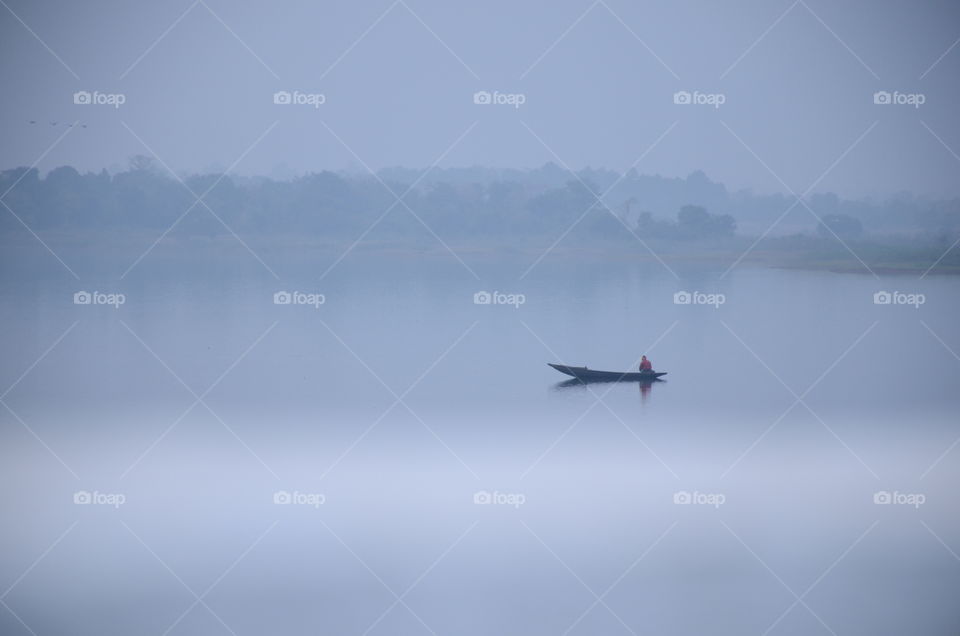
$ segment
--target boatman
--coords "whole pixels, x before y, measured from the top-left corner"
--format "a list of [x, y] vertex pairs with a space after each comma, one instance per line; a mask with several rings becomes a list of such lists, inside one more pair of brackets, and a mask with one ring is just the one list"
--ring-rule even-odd
[[643, 372], [652, 371], [652, 364], [644, 354], [639, 366], [640, 371]]

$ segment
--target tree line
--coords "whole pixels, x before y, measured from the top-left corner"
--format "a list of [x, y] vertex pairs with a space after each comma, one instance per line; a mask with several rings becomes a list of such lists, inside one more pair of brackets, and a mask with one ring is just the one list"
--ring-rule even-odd
[[[164, 230], [175, 224], [174, 233], [213, 236], [232, 230], [239, 233], [304, 235], [352, 241], [375, 224], [370, 240], [395, 240], [435, 233], [445, 239], [521, 243], [529, 239], [552, 237], [572, 225], [571, 240], [630, 241], [632, 235], [667, 241], [725, 240], [738, 232], [738, 224], [768, 224], [791, 205], [790, 197], [730, 191], [698, 171], [682, 179], [587, 169], [574, 175], [551, 163], [535, 170], [499, 170], [484, 168], [455, 168], [420, 171], [395, 168], [381, 171], [378, 175], [320, 172], [284, 180], [203, 173], [180, 178], [165, 174], [147, 157], [134, 157], [126, 171], [81, 173], [69, 166], [57, 167], [42, 177], [36, 168], [17, 168], [0, 172], [0, 192], [7, 192], [2, 201], [31, 229]], [[866, 233], [899, 233], [942, 241], [960, 234], [960, 201], [932, 201], [906, 194], [883, 201], [843, 200], [832, 194], [817, 194], [806, 200], [818, 217], [796, 210], [797, 223], [814, 235], [856, 238]], [[23, 227], [13, 214], [0, 214], [0, 231], [15, 231]]]

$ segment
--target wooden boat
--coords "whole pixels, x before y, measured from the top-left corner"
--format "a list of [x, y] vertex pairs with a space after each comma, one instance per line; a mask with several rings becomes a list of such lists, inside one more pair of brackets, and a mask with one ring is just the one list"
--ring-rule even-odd
[[646, 371], [640, 372], [622, 372], [591, 370], [586, 367], [578, 367], [549, 363], [549, 366], [562, 373], [586, 382], [644, 381], [652, 382], [667, 374], [667, 372]]

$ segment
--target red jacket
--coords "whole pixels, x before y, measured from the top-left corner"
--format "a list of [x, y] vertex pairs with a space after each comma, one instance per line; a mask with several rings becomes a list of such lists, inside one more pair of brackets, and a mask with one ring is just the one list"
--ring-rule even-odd
[[640, 366], [640, 370], [652, 370], [652, 363], [648, 360], [645, 359], [641, 361]]

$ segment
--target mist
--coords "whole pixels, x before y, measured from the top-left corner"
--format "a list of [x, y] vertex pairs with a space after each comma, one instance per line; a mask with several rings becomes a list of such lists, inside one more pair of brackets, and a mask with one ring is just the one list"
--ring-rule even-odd
[[958, 382], [960, 374], [960, 191], [957, 180], [960, 15], [954, 3], [699, 2], [295, 2], [69, 3], [0, 1], [0, 131], [0, 480], [0, 633], [29, 635], [392, 634], [957, 634], [960, 561]]

